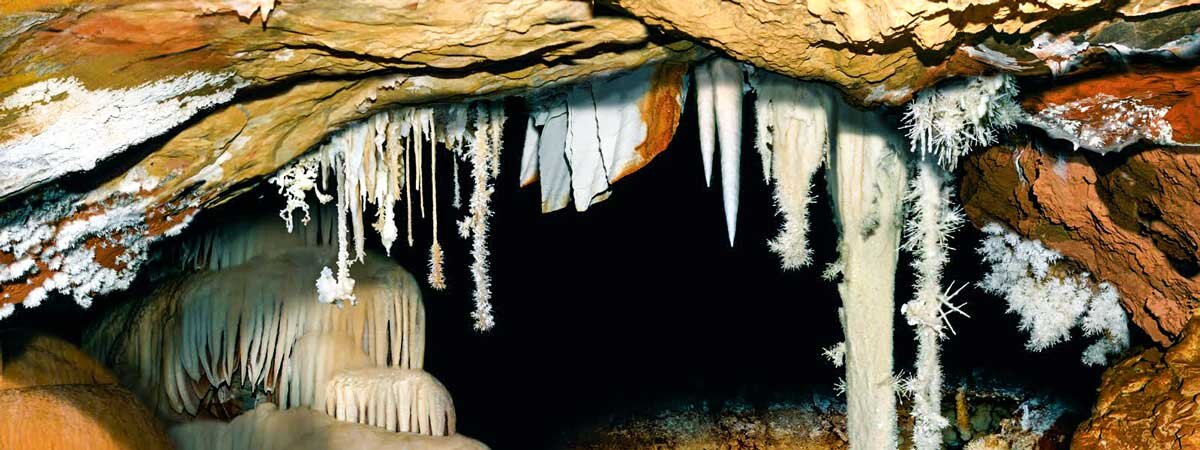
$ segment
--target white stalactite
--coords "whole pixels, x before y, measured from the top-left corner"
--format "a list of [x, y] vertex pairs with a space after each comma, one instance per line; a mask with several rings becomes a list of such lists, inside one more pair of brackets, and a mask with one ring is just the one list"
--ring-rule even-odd
[[838, 287], [843, 303], [846, 346], [847, 424], [852, 450], [889, 450], [897, 447], [897, 421], [893, 375], [893, 340], [894, 282], [901, 234], [902, 200], [906, 179], [906, 168], [901, 156], [906, 146], [905, 142], [877, 113], [861, 111], [842, 104], [838, 109], [838, 126], [835, 143], [830, 152], [828, 178], [834, 213], [840, 232], [839, 249], [842, 280]]
[[740, 185], [741, 138], [742, 116], [742, 103], [744, 87], [744, 78], [741, 65], [734, 61], [723, 58], [715, 58], [708, 64], [713, 84], [713, 98], [721, 163], [722, 187], [725, 217], [730, 247], [734, 244], [739, 204]]
[[431, 287], [438, 290], [444, 290], [446, 286], [443, 265], [443, 255], [438, 236], [439, 223], [438, 218], [437, 161], [437, 145], [435, 125], [430, 113], [429, 126], [431, 135], [430, 154], [430, 175], [432, 219], [431, 228], [432, 236], [431, 241], [428, 281]]
[[706, 187], [711, 187], [712, 166], [716, 149], [716, 124], [715, 89], [713, 77], [707, 64], [695, 65], [694, 76], [696, 87], [696, 101], [699, 141]]
[[616, 130], [602, 130], [599, 125], [599, 119], [596, 102], [593, 96], [593, 88], [588, 84], [584, 83], [576, 86], [567, 93], [567, 105], [569, 121], [567, 130], [568, 142], [566, 155], [570, 173], [574, 204], [577, 211], [584, 211], [609, 189], [606, 166], [601, 149], [601, 132], [612, 132]]
[[501, 145], [500, 132], [505, 118], [502, 102], [487, 104], [476, 104], [474, 133], [469, 154], [473, 184], [472, 194], [469, 203], [469, 215], [459, 223], [461, 235], [472, 238], [471, 254], [473, 259], [471, 271], [475, 286], [474, 294], [475, 310], [471, 314], [475, 321], [475, 329], [482, 331], [491, 329], [494, 325], [491, 302], [491, 282], [488, 270], [488, 262], [489, 252], [487, 248], [488, 219], [491, 214], [490, 201], [494, 188], [492, 184], [498, 169], [498, 159]]
[[[327, 387], [329, 382], [335, 375], [344, 371], [371, 367], [374, 363], [361, 344], [345, 333], [316, 331], [304, 334], [292, 345], [290, 354], [281, 364], [282, 369], [276, 396], [277, 402], [283, 409], [305, 407], [322, 410], [327, 400]], [[370, 343], [388, 345], [384, 341], [378, 340]], [[377, 320], [375, 325], [386, 324]]]
[[[484, 109], [493, 111], [474, 123], [468, 123], [469, 107], [462, 105], [404, 108], [379, 113], [336, 132], [313, 155], [302, 158], [284, 168], [273, 179], [288, 202], [281, 215], [290, 226], [292, 211], [302, 208], [309, 217], [305, 197], [310, 190], [315, 191], [319, 201], [328, 199], [318, 189], [317, 165], [322, 166], [320, 181], [327, 181], [326, 169], [332, 169], [337, 201], [336, 218], [339, 251], [335, 270], [322, 269], [317, 281], [318, 301], [338, 304], [354, 301], [354, 281], [349, 275], [349, 269], [355, 260], [361, 261], [365, 252], [365, 228], [362, 219], [368, 204], [374, 204], [378, 210], [373, 227], [387, 250], [398, 236], [394, 208], [397, 201], [404, 201], [408, 244], [414, 245], [414, 206], [424, 218], [424, 195], [431, 195], [433, 227], [428, 278], [433, 288], [444, 289], [443, 255], [438, 229], [436, 170], [439, 143], [460, 159], [467, 157], [464, 147], [486, 151], [484, 163], [486, 196], [490, 197], [490, 183], [498, 173], [504, 114], [497, 103]], [[486, 246], [481, 251], [473, 250], [476, 260], [472, 267], [478, 291], [487, 291], [486, 261]], [[487, 208], [487, 199], [480, 205], [474, 204], [479, 195], [474, 195], [471, 221], [486, 224], [486, 214], [480, 215], [479, 208]], [[484, 233], [477, 233], [473, 224], [466, 230], [482, 243]], [[426, 147], [429, 153], [429, 177], [423, 173]], [[354, 257], [350, 255], [350, 239], [353, 239]]]
[[572, 188], [572, 176], [567, 157], [568, 141], [568, 132], [570, 121], [565, 95], [542, 97], [543, 106], [534, 112], [535, 125], [541, 126], [537, 148], [541, 198], [541, 209], [543, 213], [555, 211], [566, 207], [570, 203]]
[[756, 141], [763, 159], [764, 173], [768, 179], [773, 178], [775, 203], [785, 222], [778, 236], [769, 243], [771, 250], [780, 256], [783, 269], [790, 270], [808, 266], [811, 262], [811, 250], [808, 244], [807, 233], [809, 228], [808, 207], [813, 201], [812, 177], [824, 162], [829, 148], [830, 115], [833, 111], [834, 93], [824, 85], [799, 81], [760, 70], [752, 76], [751, 81], [757, 95], [755, 107], [759, 134]]
[[913, 399], [913, 442], [915, 450], [936, 450], [942, 447], [942, 429], [949, 425], [949, 421], [941, 414], [941, 404], [943, 380], [939, 358], [940, 348], [939, 340], [946, 337], [946, 330], [953, 331], [949, 323], [949, 314], [956, 312], [966, 315], [950, 300], [956, 294], [942, 288], [942, 272], [949, 259], [949, 242], [951, 234], [963, 223], [963, 217], [952, 205], [953, 189], [949, 186], [950, 176], [934, 161], [935, 155], [927, 155], [917, 161], [917, 167], [906, 200], [909, 207], [908, 219], [906, 224], [904, 249], [913, 253], [914, 258], [911, 264], [915, 272], [915, 296], [901, 308], [909, 325], [915, 327], [918, 346], [915, 377], [908, 383]]

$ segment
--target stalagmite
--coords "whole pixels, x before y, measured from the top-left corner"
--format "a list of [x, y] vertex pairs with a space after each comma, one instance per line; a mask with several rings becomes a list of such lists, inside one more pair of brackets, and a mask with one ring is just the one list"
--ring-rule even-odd
[[742, 102], [744, 83], [742, 70], [739, 63], [725, 58], [715, 58], [709, 64], [713, 87], [713, 97], [721, 162], [722, 189], [729, 244], [733, 245], [736, 232], [740, 190], [740, 166], [742, 114]]
[[289, 385], [289, 390], [319, 389], [293, 379], [312, 372], [283, 371], [297, 355], [295, 347], [302, 336], [312, 333], [331, 333], [350, 338], [375, 366], [421, 368], [424, 351], [424, 310], [415, 278], [391, 262], [370, 253], [356, 269], [358, 304], [341, 308], [316, 302], [310, 286], [295, 281], [295, 274], [310, 272], [334, 255], [331, 248], [299, 248], [272, 255], [248, 258], [248, 263], [221, 271], [200, 273], [181, 280], [167, 282], [152, 296], [120, 305], [85, 334], [85, 350], [114, 368], [124, 383], [137, 391], [153, 407], [168, 416], [196, 413], [198, 407], [223, 391], [236, 390], [279, 392], [281, 386]]
[[915, 272], [916, 291], [913, 299], [900, 308], [909, 325], [915, 327], [918, 345], [915, 377], [909, 383], [913, 399], [913, 448], [920, 450], [936, 450], [942, 447], [942, 431], [950, 422], [941, 414], [942, 376], [939, 355], [939, 340], [945, 337], [945, 329], [952, 331], [948, 316], [952, 311], [967, 315], [950, 301], [956, 292], [942, 291], [942, 271], [948, 261], [949, 237], [963, 222], [962, 214], [951, 206], [953, 191], [948, 185], [949, 176], [936, 162], [933, 155], [927, 155], [919, 160], [906, 200], [909, 206], [908, 219], [906, 223], [904, 249], [915, 254], [911, 264]]
[[798, 81], [764, 71], [757, 71], [750, 79], [756, 93], [756, 110], [759, 135], [756, 142], [763, 157], [764, 172], [769, 179], [773, 178], [775, 203], [784, 220], [783, 227], [778, 236], [770, 242], [770, 249], [779, 255], [785, 270], [805, 267], [811, 263], [811, 250], [808, 245], [807, 233], [809, 228], [808, 207], [812, 200], [812, 177], [824, 162], [829, 148], [830, 116], [833, 110], [833, 91], [822, 85]]
[[340, 372], [329, 381], [325, 395], [325, 412], [340, 421], [364, 424], [393, 431], [416, 433], [433, 436], [446, 436], [455, 434], [457, 420], [451, 396], [442, 384], [428, 373], [418, 369], [367, 368]]
[[906, 169], [902, 156], [906, 147], [904, 140], [876, 113], [861, 111], [841, 104], [837, 109], [838, 125], [835, 142], [831, 149], [828, 176], [834, 214], [840, 232], [838, 265], [842, 268], [842, 281], [837, 285], [843, 301], [843, 326], [846, 342], [847, 425], [852, 450], [889, 450], [897, 447], [896, 412], [893, 375], [893, 339], [894, 283], [901, 233], [902, 200], [906, 179]]
[[306, 409], [280, 410], [273, 404], [265, 403], [229, 422], [202, 420], [175, 426], [168, 431], [180, 450], [444, 450], [487, 450], [488, 446], [460, 434], [448, 436], [430, 436], [414, 433], [398, 433], [361, 424], [341, 422], [321, 412]]

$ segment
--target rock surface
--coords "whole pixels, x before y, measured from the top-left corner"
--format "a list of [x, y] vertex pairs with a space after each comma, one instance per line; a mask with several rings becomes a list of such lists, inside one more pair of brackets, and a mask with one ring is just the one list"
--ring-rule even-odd
[[[0, 108], [0, 160], [8, 170], [0, 183], [0, 199], [76, 170], [84, 170], [186, 120], [186, 126], [97, 177], [79, 193], [46, 192], [11, 201], [45, 213], [27, 223], [28, 210], [16, 205], [1, 221], [47, 230], [44, 234], [17, 237], [49, 251], [16, 279], [0, 282], [0, 306], [53, 290], [75, 293], [76, 301], [86, 305], [91, 295], [124, 288], [142, 262], [147, 244], [182, 230], [197, 211], [228, 200], [314, 146], [339, 127], [396, 105], [438, 103], [526, 92], [662, 61], [690, 61], [707, 53], [690, 44], [648, 45], [644, 27], [631, 19], [591, 18], [590, 10], [577, 2], [485, 2], [470, 10], [477, 16], [463, 16], [458, 7], [444, 2], [428, 2], [390, 10], [365, 0], [329, 6], [327, 2], [292, 3], [273, 12], [268, 25], [242, 23], [231, 10], [198, 8], [191, 2], [140, 2], [57, 10], [58, 15], [24, 28], [0, 56], [7, 69], [31, 75], [3, 78], [0, 97], [17, 106]], [[242, 90], [227, 107], [218, 105], [223, 98], [207, 98], [201, 109], [183, 100], [233, 86], [207, 84], [207, 77], [162, 91], [153, 106], [131, 99], [133, 107], [106, 109], [102, 107], [162, 77], [177, 76], [180, 69], [219, 71]], [[180, 48], [144, 41], [154, 35], [142, 29], [153, 23], [177, 33], [182, 21], [206, 31], [183, 35], [199, 41]], [[64, 134], [47, 133], [47, 127], [63, 127], [56, 107], [94, 128]], [[52, 96], [43, 83], [58, 79], [80, 80]], [[407, 47], [379, 46], [381, 35], [409, 37]], [[111, 35], [127, 28], [110, 26], [116, 17], [138, 26], [126, 37]], [[106, 127], [121, 125], [135, 132], [114, 140]], [[19, 262], [23, 255], [0, 251], [0, 264]], [[54, 259], [76, 261], [71, 267], [50, 267]], [[112, 60], [90, 65], [88, 59], [111, 53]], [[48, 76], [28, 69], [43, 65], [54, 68]], [[54, 42], [54, 36], [74, 33], [74, 41]], [[48, 63], [56, 55], [79, 64]], [[71, 30], [46, 33], [47, 24]], [[119, 69], [120, 77], [107, 78], [100, 75]], [[101, 150], [90, 146], [103, 135]], [[79, 97], [90, 100], [83, 107], [76, 104]]]
[[[855, 103], [899, 105], [909, 100], [916, 91], [946, 78], [997, 70], [1028, 75], [1062, 74], [1088, 59], [1112, 60], [1102, 46], [1089, 45], [1090, 40], [1107, 44], [1114, 34], [1126, 49], [1143, 49], [1143, 43], [1176, 32], [1151, 15], [1196, 3], [1192, 1], [1135, 0], [1121, 4], [1095, 0], [948, 2], [929, 0], [876, 1], [864, 0], [828, 0], [801, 2], [768, 0], [608, 0], [654, 27], [681, 34], [715, 47], [747, 63], [797, 78], [827, 81], [841, 88]], [[1139, 33], [1114, 33], [1107, 25], [1134, 27], [1138, 22]], [[1065, 45], [1040, 45], [1039, 37], [1049, 29], [1061, 34], [1046, 38], [1046, 42]], [[1005, 35], [1004, 39], [992, 39], [994, 33]], [[1087, 22], [1071, 19], [1086, 15]]]
[[[841, 399], [817, 395], [805, 400], [773, 402], [768, 405], [754, 405], [738, 400], [726, 402], [699, 401], [623, 417], [615, 417], [601, 424], [581, 428], [553, 448], [580, 450], [610, 450], [665, 448], [684, 450], [718, 449], [793, 450], [844, 450], [850, 448], [846, 431], [845, 406]], [[969, 447], [979, 449], [1046, 450], [1067, 448], [1067, 435], [1063, 431], [1068, 421], [1062, 414], [1062, 404], [1053, 402], [1034, 403], [1025, 398], [1034, 396], [1024, 390], [981, 385], [962, 389], [957, 396], [947, 396], [943, 409], [952, 425], [943, 431], [944, 443], [951, 448]], [[912, 420], [905, 401], [900, 406], [901, 449], [910, 449]], [[1023, 430], [1020, 424], [1029, 411], [1048, 413], [1045, 429]]]
[[1071, 446], [1073, 450], [1108, 449], [1114, 450], [1155, 449], [1160, 450], [1200, 448], [1200, 320], [1191, 320], [1179, 342], [1165, 351], [1153, 348], [1111, 367], [1104, 375], [1092, 417], [1078, 428]]
[[86, 448], [100, 450], [160, 450], [172, 447], [165, 430], [145, 406], [138, 401], [131, 392], [117, 385], [113, 375], [73, 345], [54, 337], [8, 330], [0, 334], [0, 448], [42, 450]]
[[977, 227], [997, 221], [1057, 251], [1100, 280], [1111, 282], [1121, 294], [1121, 300], [1134, 323], [1159, 344], [1169, 345], [1183, 329], [1200, 299], [1200, 246], [1200, 226], [1195, 219], [1200, 216], [1200, 154], [1178, 149], [1151, 149], [1105, 157], [1082, 152], [1055, 155], [1025, 147], [995, 147], [966, 158], [960, 196], [966, 213]]

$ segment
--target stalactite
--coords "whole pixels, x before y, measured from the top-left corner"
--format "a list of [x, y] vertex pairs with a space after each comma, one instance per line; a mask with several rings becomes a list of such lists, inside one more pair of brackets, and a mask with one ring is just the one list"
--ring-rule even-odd
[[471, 237], [472, 241], [471, 254], [473, 259], [471, 270], [475, 286], [474, 295], [475, 309], [471, 316], [475, 319], [475, 328], [482, 331], [492, 329], [494, 322], [490, 300], [491, 294], [488, 267], [489, 252], [486, 244], [488, 228], [487, 221], [491, 213], [489, 204], [493, 188], [491, 184], [494, 164], [499, 152], [498, 143], [499, 131], [493, 129], [503, 125], [503, 106], [499, 103], [488, 104], [478, 103], [475, 108], [475, 124], [470, 159], [473, 184], [472, 194], [469, 203], [469, 215], [460, 224], [460, 234]]
[[[309, 407], [320, 410], [327, 402], [327, 383], [337, 374], [344, 371], [371, 367], [373, 363], [371, 356], [364, 351], [362, 343], [356, 341], [354, 337], [337, 332], [313, 331], [300, 336], [292, 345], [290, 355], [278, 366], [282, 367], [276, 398], [277, 403], [283, 408]], [[386, 353], [377, 351], [377, 355], [383, 356], [386, 364]], [[369, 344], [382, 343], [387, 344], [382, 341], [376, 341]], [[376, 321], [377, 325], [386, 322]]]
[[764, 71], [757, 71], [750, 80], [757, 94], [755, 107], [759, 132], [756, 143], [763, 158], [764, 171], [768, 179], [774, 179], [774, 197], [776, 206], [784, 220], [783, 227], [776, 238], [769, 242], [770, 249], [780, 256], [783, 268], [787, 270], [805, 267], [811, 263], [811, 250], [808, 244], [807, 233], [809, 228], [808, 207], [812, 202], [812, 177], [823, 163], [829, 148], [829, 133], [834, 93], [820, 84], [802, 82]]
[[406, 231], [407, 243], [410, 248], [414, 246], [412, 203], [413, 205], [413, 177], [412, 173], [416, 168], [412, 163], [412, 148], [414, 144], [411, 140], [406, 140], [404, 145], [401, 150], [404, 154], [404, 159], [406, 168], [405, 175], [405, 185]]
[[[337, 231], [339, 247], [337, 271], [323, 269], [317, 283], [320, 301], [329, 302], [353, 301], [353, 279], [349, 278], [348, 271], [351, 264], [348, 241], [352, 235], [356, 261], [363, 258], [365, 243], [362, 215], [368, 204], [374, 204], [379, 210], [373, 225], [387, 249], [396, 237], [394, 206], [396, 201], [404, 201], [407, 239], [411, 247], [414, 243], [413, 223], [415, 212], [424, 216], [424, 196], [429, 194], [433, 203], [432, 234], [428, 279], [433, 288], [445, 288], [443, 263], [444, 257], [438, 231], [439, 224], [436, 174], [438, 145], [443, 144], [453, 154], [465, 159], [464, 145], [470, 145], [472, 161], [478, 152], [484, 152], [482, 180], [487, 190], [483, 197], [478, 190], [472, 196], [472, 220], [460, 229], [478, 241], [471, 252], [476, 261], [472, 266], [480, 311], [485, 311], [489, 296], [486, 269], [486, 214], [479, 209], [486, 210], [492, 182], [498, 173], [504, 118], [501, 102], [497, 102], [481, 110], [473, 123], [467, 123], [472, 108], [462, 105], [406, 108], [380, 113], [337, 132], [312, 156], [303, 158], [283, 169], [275, 179], [289, 203], [282, 215], [289, 217], [292, 210], [305, 207], [304, 198], [308, 190], [317, 190], [311, 157], [322, 162], [321, 182], [326, 179], [325, 168], [332, 169], [337, 195]], [[426, 148], [429, 152], [430, 176], [423, 174]]]
[[737, 217], [739, 208], [742, 112], [742, 102], [744, 86], [744, 78], [740, 63], [724, 58], [716, 58], [709, 63], [713, 85], [713, 96], [721, 164], [722, 188], [725, 217], [730, 247], [734, 244], [737, 226]]
[[[430, 169], [431, 201], [432, 213], [430, 258], [428, 280], [431, 287], [443, 291], [446, 287], [443, 269], [443, 255], [438, 236], [438, 204], [437, 153], [436, 136], [431, 134], [430, 159]], [[431, 132], [435, 131], [431, 121]]]
[[413, 151], [414, 157], [416, 179], [413, 191], [417, 194], [420, 216], [423, 220], [426, 216], [425, 197], [424, 168], [423, 157], [423, 142], [422, 133], [425, 127], [425, 123], [421, 114], [422, 110], [416, 109], [409, 109], [410, 118], [412, 125], [412, 137], [411, 141], [414, 145]]
[[712, 166], [716, 149], [716, 114], [714, 92], [715, 88], [713, 78], [707, 64], [695, 66], [694, 77], [696, 85], [696, 103], [699, 137], [699, 141], [706, 187], [711, 187]]
[[831, 148], [827, 174], [835, 217], [840, 233], [838, 248], [842, 279], [837, 288], [843, 301], [843, 329], [846, 340], [847, 425], [852, 449], [861, 450], [895, 449], [897, 445], [897, 421], [893, 376], [893, 339], [894, 283], [900, 240], [902, 205], [906, 168], [901, 156], [906, 144], [876, 113], [860, 111], [842, 104], [837, 108], [838, 126], [835, 143]]
[[933, 159], [934, 155], [928, 155], [917, 161], [917, 169], [906, 198], [909, 208], [905, 231], [904, 249], [915, 254], [911, 264], [915, 272], [916, 290], [913, 300], [906, 303], [901, 310], [910, 326], [915, 327], [918, 346], [915, 376], [909, 384], [913, 399], [913, 448], [920, 450], [935, 450], [942, 447], [942, 429], [950, 424], [941, 413], [942, 386], [943, 382], [939, 357], [939, 340], [945, 337], [945, 329], [950, 329], [948, 315], [953, 312], [965, 313], [950, 301], [957, 292], [942, 291], [942, 272], [949, 258], [948, 251], [950, 235], [963, 223], [963, 216], [951, 206], [952, 190], [949, 186], [949, 176]]

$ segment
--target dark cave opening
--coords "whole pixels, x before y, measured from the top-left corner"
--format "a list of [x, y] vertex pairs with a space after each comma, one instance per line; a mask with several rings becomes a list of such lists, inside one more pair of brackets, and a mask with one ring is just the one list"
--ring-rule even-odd
[[[614, 184], [612, 197], [580, 214], [570, 209], [542, 215], [537, 187], [517, 189], [524, 113], [510, 104], [501, 174], [494, 193], [489, 247], [497, 328], [484, 334], [472, 330], [469, 242], [453, 236], [453, 221], [462, 214], [450, 208], [450, 194], [440, 197], [448, 289], [439, 293], [423, 285], [429, 325], [425, 368], [445, 384], [458, 407], [459, 431], [497, 448], [560, 448], [579, 429], [627, 415], [689, 402], [716, 404], [741, 400], [757, 407], [831, 390], [843, 371], [822, 358], [821, 349], [843, 340], [836, 313], [841, 302], [834, 284], [821, 279], [822, 266], [836, 259], [837, 236], [822, 178], [818, 178], [810, 234], [816, 264], [800, 271], [783, 272], [767, 245], [780, 226], [749, 132], [744, 136], [740, 212], [735, 247], [726, 242], [718, 171], [710, 188], [705, 188], [698, 149], [694, 107], [687, 107], [670, 148], [643, 169]], [[971, 318], [954, 317], [955, 335], [943, 343], [947, 392], [960, 380], [977, 374], [1090, 405], [1102, 370], [1083, 366], [1078, 357], [1087, 342], [1079, 338], [1036, 354], [1025, 350], [1015, 315], [1006, 314], [1003, 301], [970, 286], [959, 296]], [[92, 311], [83, 311], [66, 299], [52, 299], [38, 309], [22, 310], [1, 325], [47, 329], [78, 343], [80, 330], [98, 311], [145, 290], [145, 275], [140, 288], [98, 299]], [[895, 329], [896, 371], [911, 372], [915, 346], [912, 332], [897, 309], [913, 292], [909, 256], [902, 253], [897, 279]], [[984, 272], [975, 250], [982, 234], [967, 225], [956, 234], [946, 280], [961, 283], [977, 282]], [[196, 229], [238, 214], [274, 214], [284, 203], [274, 190], [265, 186], [199, 218]], [[427, 266], [429, 231], [427, 222], [415, 222], [416, 246], [394, 246], [391, 256], [423, 282]], [[441, 186], [451, 186], [449, 164], [440, 167]], [[312, 283], [308, 274], [297, 277], [298, 283]], [[1145, 337], [1137, 333], [1134, 342], [1147, 346]], [[752, 116], [743, 130], [753, 130]]]

